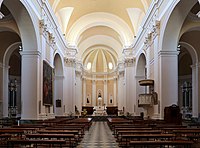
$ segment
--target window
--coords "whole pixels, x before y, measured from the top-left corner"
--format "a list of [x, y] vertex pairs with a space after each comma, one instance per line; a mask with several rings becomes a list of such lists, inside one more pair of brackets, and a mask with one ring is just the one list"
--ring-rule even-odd
[[110, 61], [108, 65], [108, 66], [110, 70], [113, 69], [113, 65]]
[[88, 70], [92, 69], [91, 68], [91, 62], [88, 62], [87, 67]]

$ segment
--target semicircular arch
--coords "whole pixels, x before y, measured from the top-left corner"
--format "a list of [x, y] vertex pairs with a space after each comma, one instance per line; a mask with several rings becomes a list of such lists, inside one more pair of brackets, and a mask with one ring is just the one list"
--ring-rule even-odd
[[[21, 40], [22, 40], [23, 50], [29, 50], [33, 51], [38, 50], [38, 43], [37, 45], [39, 38], [39, 31], [36, 31], [36, 29], [38, 25], [38, 21], [33, 21], [35, 20], [35, 16], [34, 18], [33, 14], [27, 5], [28, 4], [24, 1], [20, 1], [14, 0], [16, 1], [10, 0], [8, 0], [4, 2], [4, 3], [9, 10], [13, 16], [16, 22], [19, 29]], [[23, 15], [23, 19], [21, 19], [22, 17]]]
[[161, 39], [160, 46], [162, 50], [171, 50], [169, 51], [177, 50], [177, 46], [180, 35], [181, 27], [185, 20], [185, 19], [187, 16], [192, 7], [194, 6], [197, 1], [195, 0], [185, 1], [175, 0], [177, 1], [173, 1], [172, 5], [168, 11], [166, 12], [165, 21], [163, 19], [163, 25], [161, 26], [160, 33]]
[[68, 42], [72, 45], [76, 45], [79, 37], [83, 32], [89, 28], [96, 26], [104, 26], [109, 27], [116, 31], [120, 36], [124, 46], [129, 46], [132, 42], [133, 38], [133, 34], [131, 30], [127, 24], [120, 18], [112, 14], [103, 12], [98, 12], [89, 14], [83, 16], [75, 22], [75, 23], [70, 29], [68, 35], [67, 33], [67, 38]]
[[91, 47], [91, 46], [100, 45], [105, 45], [110, 47], [115, 50], [118, 55], [118, 56], [122, 54], [122, 47], [120, 43], [111, 37], [102, 35], [95, 35], [97, 36], [93, 36], [88, 38], [79, 45], [79, 52], [77, 56], [80, 57], [81, 57], [85, 50]]
[[185, 47], [185, 48], [188, 52], [190, 55], [192, 59], [193, 64], [199, 63], [198, 62], [198, 55], [194, 47], [188, 43], [186, 42], [181, 42], [183, 41], [179, 42], [179, 45], [183, 47]]
[[142, 53], [138, 56], [138, 60], [136, 62], [136, 76], [143, 76], [141, 75], [145, 76], [146, 61], [146, 57], [144, 53]]

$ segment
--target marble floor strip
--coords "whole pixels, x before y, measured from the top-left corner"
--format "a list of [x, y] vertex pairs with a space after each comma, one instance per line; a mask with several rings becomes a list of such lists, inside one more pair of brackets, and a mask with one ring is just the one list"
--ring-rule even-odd
[[84, 137], [82, 141], [77, 147], [80, 148], [119, 148], [117, 143], [116, 140], [112, 134], [112, 132], [109, 127], [108, 128], [107, 122], [93, 122], [92, 126], [90, 127], [89, 131], [86, 131]]

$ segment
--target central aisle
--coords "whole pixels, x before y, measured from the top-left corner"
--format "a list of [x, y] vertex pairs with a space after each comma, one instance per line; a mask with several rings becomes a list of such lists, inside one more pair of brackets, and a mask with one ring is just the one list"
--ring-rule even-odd
[[89, 131], [86, 131], [84, 137], [82, 141], [78, 147], [79, 148], [118, 148], [118, 143], [114, 140], [116, 140], [112, 134], [111, 130], [110, 129], [107, 124], [107, 122], [93, 122], [92, 126], [90, 127]]

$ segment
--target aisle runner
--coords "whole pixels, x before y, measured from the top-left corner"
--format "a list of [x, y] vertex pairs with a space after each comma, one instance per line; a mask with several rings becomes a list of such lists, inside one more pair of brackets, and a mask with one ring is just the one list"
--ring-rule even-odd
[[78, 147], [79, 148], [118, 148], [118, 143], [116, 143], [116, 140], [112, 134], [112, 133], [106, 122], [93, 122], [93, 124], [90, 128], [89, 133], [87, 130], [85, 133], [84, 137], [82, 141]]

